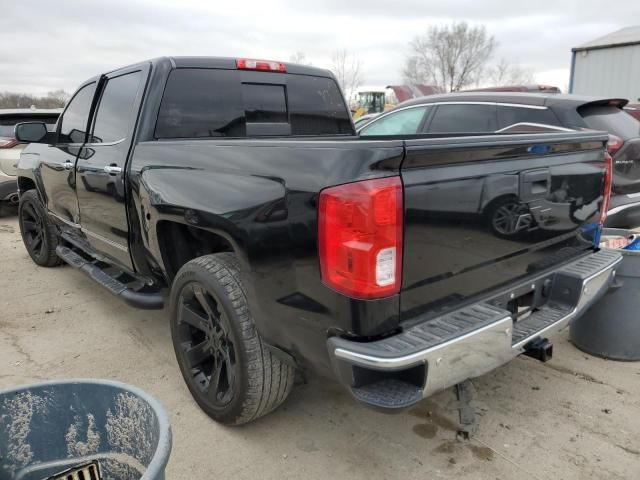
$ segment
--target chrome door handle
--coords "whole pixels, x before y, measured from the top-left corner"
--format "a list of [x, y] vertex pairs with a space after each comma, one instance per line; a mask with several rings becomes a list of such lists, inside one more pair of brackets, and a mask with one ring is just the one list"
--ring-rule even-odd
[[73, 169], [73, 164], [70, 160], [66, 160], [62, 165], [65, 170], [69, 170]]
[[108, 165], [104, 167], [104, 172], [111, 174], [118, 174], [122, 172], [122, 168], [117, 166], [112, 165]]

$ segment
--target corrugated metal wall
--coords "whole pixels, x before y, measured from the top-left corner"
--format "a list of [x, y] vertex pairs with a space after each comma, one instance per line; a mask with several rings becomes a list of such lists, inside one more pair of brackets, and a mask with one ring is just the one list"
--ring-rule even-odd
[[576, 52], [573, 85], [573, 93], [579, 94], [628, 98], [632, 103], [640, 101], [640, 45], [627, 46]]

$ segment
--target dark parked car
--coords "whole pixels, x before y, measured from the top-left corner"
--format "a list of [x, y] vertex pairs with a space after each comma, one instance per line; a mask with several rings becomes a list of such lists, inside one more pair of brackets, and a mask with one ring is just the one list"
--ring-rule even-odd
[[366, 114], [354, 120], [354, 126], [357, 130], [358, 129], [362, 127], [368, 123], [373, 119], [379, 115], [378, 113], [372, 113], [370, 114]]
[[[168, 296], [173, 344], [183, 377], [196, 402], [215, 420], [230, 424], [247, 423], [277, 408], [292, 390], [295, 369], [314, 370], [338, 380], [361, 402], [388, 410], [409, 407], [429, 395], [492, 370], [524, 352], [545, 360], [551, 352], [545, 337], [564, 327], [608, 290], [621, 255], [596, 249], [610, 191], [611, 163], [605, 149], [606, 133], [566, 132], [551, 134], [373, 141], [357, 136], [333, 73], [312, 67], [249, 59], [178, 57], [147, 61], [92, 78], [81, 85], [62, 114], [55, 133], [50, 134], [43, 123], [22, 123], [15, 128], [19, 139], [30, 142], [19, 162], [20, 227], [26, 250], [37, 265], [52, 267], [64, 261], [84, 272], [115, 295], [140, 308], [162, 308]], [[521, 183], [518, 193], [537, 212], [518, 241], [500, 239], [473, 222], [443, 223], [431, 215], [429, 203], [453, 203], [464, 209], [466, 200], [457, 193], [493, 183], [488, 176]]]
[[533, 85], [522, 85], [500, 86], [489, 87], [473, 89], [467, 89], [462, 92], [506, 92], [551, 93], [562, 93], [558, 87], [548, 85], [537, 84]]
[[[640, 123], [621, 109], [628, 103], [623, 99], [596, 98], [562, 94], [494, 93], [474, 93], [432, 95], [408, 101], [374, 119], [358, 130], [361, 136], [397, 136], [423, 134], [438, 136], [467, 134], [510, 133], [530, 133], [557, 130], [596, 130], [609, 132], [608, 149], [614, 160], [613, 191], [606, 226], [617, 227], [636, 227], [640, 225]], [[499, 234], [516, 234], [515, 223], [525, 206], [511, 202], [496, 208], [496, 203], [489, 198], [476, 203], [480, 209], [476, 213], [484, 214], [492, 225], [505, 225], [505, 216], [512, 221], [506, 231], [501, 226], [494, 230]]]

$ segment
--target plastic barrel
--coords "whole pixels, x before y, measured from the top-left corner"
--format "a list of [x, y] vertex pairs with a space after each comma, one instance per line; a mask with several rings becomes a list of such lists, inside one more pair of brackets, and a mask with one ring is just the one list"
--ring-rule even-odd
[[166, 465], [171, 451], [171, 432], [167, 415], [156, 400], [138, 388], [117, 382], [91, 379], [57, 381], [28, 385], [0, 391], [0, 480], [42, 480], [66, 470], [91, 461], [98, 461], [102, 478], [106, 480], [163, 479]]
[[[615, 250], [623, 255], [623, 259], [616, 270], [616, 284], [620, 287], [611, 290], [589, 309], [584, 315], [573, 322], [570, 328], [570, 341], [582, 351], [597, 356], [609, 359], [625, 361], [640, 361], [640, 250]], [[603, 229], [603, 235], [628, 235], [634, 233], [628, 230], [612, 229]]]

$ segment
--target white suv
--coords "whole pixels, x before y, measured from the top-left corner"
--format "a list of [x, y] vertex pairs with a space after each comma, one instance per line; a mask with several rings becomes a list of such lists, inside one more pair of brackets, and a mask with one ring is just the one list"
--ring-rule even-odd
[[17, 142], [14, 137], [14, 127], [16, 123], [32, 121], [45, 122], [52, 132], [62, 109], [0, 109], [0, 216], [9, 211], [16, 205], [18, 200], [16, 178], [16, 168], [22, 150], [26, 145]]

